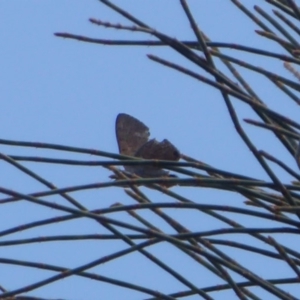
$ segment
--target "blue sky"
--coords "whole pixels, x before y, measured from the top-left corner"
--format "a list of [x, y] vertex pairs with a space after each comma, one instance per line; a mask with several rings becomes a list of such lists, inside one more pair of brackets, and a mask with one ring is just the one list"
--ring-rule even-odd
[[[121, 112], [135, 116], [149, 126], [152, 136], [160, 140], [166, 138], [176, 145], [181, 152], [221, 169], [268, 180], [268, 178], [237, 134], [231, 121], [220, 93], [211, 87], [149, 60], [146, 55], [154, 54], [210, 77], [168, 48], [106, 46], [86, 43], [55, 37], [54, 32], [67, 32], [96, 38], [119, 39], [156, 40], [151, 36], [95, 26], [88, 22], [89, 17], [130, 26], [129, 22], [96, 0], [28, 1], [16, 0], [1, 2], [0, 35], [1, 39], [0, 74], [1, 116], [0, 121], [1, 139], [42, 142], [67, 145], [111, 152], [117, 152], [114, 127], [116, 115]], [[212, 41], [237, 43], [285, 54], [283, 50], [273, 43], [256, 35], [254, 30], [258, 28], [229, 1], [195, 1], [189, 1], [199, 26]], [[52, 263], [68, 267], [73, 267], [127, 247], [121, 242], [95, 241], [56, 242], [4, 247], [0, 251], [2, 257]], [[154, 28], [179, 39], [193, 40], [194, 36], [178, 1], [163, 1], [159, 0], [129, 1], [113, 1]], [[148, 279], [148, 287], [166, 292], [185, 289], [140, 255], [132, 255], [91, 270], [103, 275], [126, 280], [132, 277], [138, 285]], [[30, 295], [74, 299], [91, 299], [96, 295], [106, 299], [144, 299], [148, 296], [123, 289], [119, 298], [120, 289], [110, 285], [77, 277], [66, 279], [30, 293]], [[59, 187], [109, 181], [109, 171], [93, 167], [78, 167], [24, 163], [28, 167]], [[239, 69], [267, 105], [285, 115], [297, 120], [298, 114], [294, 104], [262, 77], [243, 69]], [[32, 221], [59, 215], [57, 211], [35, 206], [24, 201], [1, 206], [2, 230]], [[13, 239], [46, 235], [108, 233], [93, 221], [78, 220], [24, 231], [2, 239]], [[117, 202], [128, 204], [134, 202], [120, 189], [99, 189], [73, 195], [89, 209], [105, 207]], [[200, 287], [204, 279], [198, 266], [171, 247], [160, 245], [150, 250], [171, 264], [177, 263], [181, 273], [194, 279]], [[277, 156], [296, 170], [295, 162], [269, 132], [245, 124], [245, 129], [258, 148]], [[190, 189], [174, 188], [175, 191], [199, 203], [229, 204], [244, 207], [243, 198], [231, 193], [225, 194], [205, 189]], [[43, 186], [1, 161], [1, 185], [24, 193], [45, 190]], [[179, 220], [192, 230], [208, 230], [225, 226], [206, 216], [199, 220], [199, 213], [171, 211], [171, 215]], [[7, 266], [0, 271], [1, 284], [9, 290], [14, 288], [11, 277], [7, 275], [10, 269], [15, 271], [14, 280], [22, 285], [40, 279], [40, 272], [20, 267]], [[91, 160], [97, 157], [36, 149], [1, 146], [1, 151], [6, 154], [70, 158]], [[226, 49], [224, 52], [293, 79], [278, 61]], [[237, 111], [242, 118], [259, 118], [244, 104], [234, 99]], [[169, 201], [161, 193], [150, 191], [156, 201]], [[259, 272], [269, 278], [267, 262], [263, 260], [264, 266]], [[290, 180], [288, 176], [275, 168], [286, 183]], [[239, 253], [241, 261], [247, 265], [247, 254]], [[130, 221], [128, 216], [116, 214], [115, 218]], [[59, 197], [47, 200], [65, 204]], [[144, 212], [154, 222], [162, 222], [154, 217]], [[237, 221], [252, 222], [235, 215]], [[204, 278], [212, 284], [216, 283], [213, 278]], [[54, 274], [42, 272], [43, 278]], [[161, 276], [159, 282], [152, 279]]]

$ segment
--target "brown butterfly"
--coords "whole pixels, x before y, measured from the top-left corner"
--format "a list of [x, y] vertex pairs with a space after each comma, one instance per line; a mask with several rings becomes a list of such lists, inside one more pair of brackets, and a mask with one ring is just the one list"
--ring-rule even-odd
[[[116, 119], [116, 136], [120, 154], [131, 156], [140, 157], [146, 159], [154, 159], [176, 161], [180, 160], [180, 154], [177, 148], [165, 138], [161, 143], [154, 139], [149, 140], [150, 133], [148, 127], [140, 121], [128, 114], [120, 113]], [[168, 172], [157, 167], [141, 165], [137, 165], [133, 166], [124, 166], [125, 170], [131, 173], [134, 173], [139, 176], [144, 177], [154, 177], [171, 176]]]

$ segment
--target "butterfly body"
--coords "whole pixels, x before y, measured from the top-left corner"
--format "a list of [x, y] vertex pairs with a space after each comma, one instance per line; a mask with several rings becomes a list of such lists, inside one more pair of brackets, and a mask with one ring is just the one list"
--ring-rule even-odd
[[[165, 139], [161, 143], [154, 139], [149, 140], [150, 133], [148, 127], [140, 121], [133, 117], [127, 114], [121, 113], [116, 117], [116, 135], [120, 154], [131, 156], [140, 157], [146, 159], [154, 159], [165, 160], [178, 161], [180, 157], [180, 153], [174, 145]], [[137, 165], [133, 166], [124, 166], [125, 170], [136, 175], [147, 178], [169, 176], [169, 172], [163, 170], [157, 167], [141, 165]]]

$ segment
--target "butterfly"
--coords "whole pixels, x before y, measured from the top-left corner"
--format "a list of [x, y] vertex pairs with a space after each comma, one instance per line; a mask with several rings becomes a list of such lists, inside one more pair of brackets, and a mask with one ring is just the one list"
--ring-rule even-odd
[[[174, 145], [165, 138], [161, 143], [154, 139], [149, 140], [150, 133], [148, 127], [143, 123], [137, 119], [125, 113], [121, 113], [117, 115], [115, 128], [116, 130], [116, 136], [120, 154], [130, 156], [140, 157], [146, 159], [154, 159], [176, 161], [180, 160], [180, 153]], [[169, 175], [169, 172], [165, 171], [160, 168], [151, 166], [141, 165], [137, 165], [133, 166], [124, 166], [125, 170], [131, 173], [134, 173], [141, 177], [157, 177], [170, 176], [174, 177], [173, 175]]]

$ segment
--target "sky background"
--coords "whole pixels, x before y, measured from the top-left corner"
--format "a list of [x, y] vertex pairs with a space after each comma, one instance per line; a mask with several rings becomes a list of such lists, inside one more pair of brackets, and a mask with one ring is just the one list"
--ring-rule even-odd
[[[66, 32], [96, 38], [130, 40], [156, 40], [151, 36], [140, 33], [103, 28], [89, 23], [88, 19], [93, 18], [125, 25], [132, 24], [96, 0], [32, 1], [1, 1], [0, 37], [1, 41], [0, 76], [1, 114], [0, 123], [2, 139], [59, 144], [118, 153], [115, 135], [115, 119], [118, 113], [127, 113], [141, 120], [150, 128], [151, 136], [160, 140], [167, 138], [183, 153], [220, 169], [266, 180], [267, 176], [240, 138], [235, 130], [219, 91], [196, 80], [149, 60], [146, 55], [153, 54], [210, 77], [170, 49], [161, 47], [140, 47], [106, 46], [75, 41], [54, 36], [54, 32]], [[212, 0], [208, 1], [193, 0], [188, 2], [200, 28], [212, 41], [241, 44], [285, 54], [283, 50], [274, 43], [258, 36], [254, 31], [259, 28], [229, 1]], [[66, 267], [74, 267], [127, 247], [122, 241], [91, 241], [52, 242], [5, 247], [0, 247], [0, 257], [54, 264]], [[150, 26], [177, 39], [194, 40], [194, 35], [178, 1], [163, 1], [159, 0], [129, 1], [113, 1]], [[141, 256], [136, 253], [89, 270], [101, 275], [142, 284], [147, 283], [147, 287], [167, 293], [186, 288]], [[32, 296], [73, 299], [91, 299], [96, 296], [102, 299], [146, 299], [147, 295], [111, 285], [77, 277], [72, 277], [30, 292]], [[31, 163], [23, 164], [59, 187], [109, 181], [109, 171], [97, 167], [78, 167]], [[256, 92], [269, 107], [294, 120], [299, 119], [299, 112], [294, 103], [262, 77], [240, 67], [242, 74]], [[1, 231], [11, 227], [64, 214], [55, 210], [20, 201], [0, 206]], [[204, 270], [169, 245], [159, 245], [149, 249], [199, 286], [213, 285], [219, 282], [215, 277], [205, 276]], [[5, 240], [64, 234], [85, 234], [108, 233], [92, 220], [78, 220], [33, 229], [2, 237]], [[124, 204], [135, 203], [119, 187], [75, 193], [71, 195], [90, 209], [107, 207], [119, 201]], [[54, 273], [17, 266], [4, 265], [0, 272], [0, 284], [9, 290], [46, 278]], [[174, 191], [198, 203], [223, 204], [245, 207], [243, 198], [232, 193], [223, 193], [212, 190], [174, 187]], [[281, 159], [291, 167], [297, 170], [295, 161], [269, 132], [243, 123], [245, 129], [258, 149], [262, 149]], [[43, 186], [6, 163], [1, 162], [0, 182], [2, 186], [26, 193], [46, 190]], [[227, 227], [210, 217], [193, 211], [183, 212], [169, 209], [168, 213], [192, 230], [199, 231]], [[1, 152], [7, 154], [93, 160], [100, 159], [89, 155], [79, 155], [63, 152], [1, 145]], [[243, 59], [278, 74], [293, 79], [280, 62], [260, 56], [252, 55], [224, 48], [224, 53]], [[257, 272], [265, 278], [277, 277], [270, 271], [273, 262], [253, 255], [258, 267]], [[235, 99], [234, 104], [241, 119], [246, 118], [259, 119], [246, 105]], [[248, 254], [238, 251], [239, 261], [247, 266], [253, 264]], [[149, 213], [143, 211], [142, 215], [159, 224], [168, 232], [169, 227]], [[157, 201], [168, 201], [172, 200], [157, 192], [147, 191]], [[261, 5], [271, 12], [270, 7], [257, 1], [241, 1], [250, 8], [255, 4]], [[253, 220], [236, 215], [234, 220], [253, 226]], [[212, 294], [213, 299], [223, 299], [233, 295], [229, 292]], [[110, 215], [131, 223], [139, 224], [124, 214]], [[283, 181], [288, 182], [292, 179], [274, 166]], [[47, 200], [67, 205], [61, 198], [50, 196]], [[280, 272], [282, 277], [291, 272], [283, 266]], [[280, 242], [290, 242], [292, 237], [278, 237]], [[265, 223], [259, 219], [255, 225], [264, 227]], [[235, 253], [224, 248], [224, 252]]]

